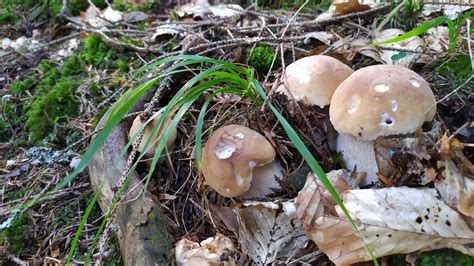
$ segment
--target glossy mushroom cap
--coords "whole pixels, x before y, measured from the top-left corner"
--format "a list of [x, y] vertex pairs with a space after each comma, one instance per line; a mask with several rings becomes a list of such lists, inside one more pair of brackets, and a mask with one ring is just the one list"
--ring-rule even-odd
[[249, 190], [253, 178], [253, 174], [252, 170], [256, 167], [265, 165], [273, 161], [275, 157], [275, 150], [267, 139], [259, 133], [244, 126], [236, 125], [228, 125], [217, 130], [213, 133], [204, 147], [203, 152], [203, 171], [207, 184], [213, 188], [220, 194], [225, 197], [234, 197], [242, 195]]
[[[166, 130], [167, 126], [171, 123], [171, 119], [166, 119], [164, 123], [164, 127], [161, 127], [152, 137], [152, 132], [154, 127], [158, 122], [161, 115], [157, 114], [153, 120], [144, 128], [144, 135], [139, 147], [138, 151], [142, 153], [145, 148], [145, 144], [147, 143], [148, 139], [152, 138], [152, 141], [147, 150], [147, 155], [152, 155], [157, 147], [161, 138]], [[137, 116], [134, 120], [130, 129], [129, 134], [129, 140], [138, 131], [145, 121], [141, 121], [140, 116]], [[177, 131], [175, 127], [172, 131], [170, 136], [166, 143], [166, 146], [168, 150], [172, 149], [177, 136]]]
[[316, 105], [322, 108], [327, 105], [330, 104], [332, 96], [338, 85], [340, 84], [353, 73], [353, 70], [349, 67], [336, 59], [325, 55], [315, 55], [300, 59], [287, 66], [286, 71], [285, 83], [286, 89], [283, 87], [278, 88], [278, 91], [286, 94], [291, 93], [295, 100], [302, 101], [306, 104], [311, 105]]
[[357, 70], [348, 78], [339, 85], [332, 98], [329, 110], [331, 121], [338, 133], [349, 134], [363, 140], [373, 140], [379, 136], [383, 136], [413, 133], [427, 121], [431, 121], [434, 117], [436, 110], [436, 102], [435, 97], [428, 84], [420, 75], [405, 67], [393, 65], [374, 65]]

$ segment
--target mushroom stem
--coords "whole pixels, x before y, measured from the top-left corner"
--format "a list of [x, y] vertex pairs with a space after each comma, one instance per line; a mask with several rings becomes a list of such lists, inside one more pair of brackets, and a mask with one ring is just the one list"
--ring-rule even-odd
[[281, 187], [278, 181], [284, 177], [284, 170], [281, 164], [276, 160], [272, 161], [272, 162], [262, 166], [254, 168], [252, 172], [253, 176], [249, 190], [239, 197], [244, 199], [247, 198], [264, 197], [272, 193], [274, 189], [280, 189]]
[[342, 153], [343, 159], [345, 165], [348, 170], [353, 171], [355, 168], [357, 172], [366, 172], [367, 176], [362, 180], [361, 185], [362, 186], [378, 183], [378, 178], [376, 174], [378, 172], [378, 168], [375, 156], [374, 147], [374, 142], [372, 141], [360, 140], [356, 138], [349, 134], [339, 134], [337, 138], [337, 151]]

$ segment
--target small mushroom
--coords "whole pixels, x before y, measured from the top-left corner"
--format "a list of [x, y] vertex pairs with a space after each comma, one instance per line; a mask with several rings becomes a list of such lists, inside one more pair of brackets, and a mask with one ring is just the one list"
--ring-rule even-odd
[[275, 150], [267, 139], [259, 133], [247, 127], [238, 125], [228, 125], [217, 130], [212, 134], [203, 149], [203, 156], [202, 160], [203, 172], [207, 184], [217, 191], [221, 195], [225, 197], [251, 197], [264, 196], [270, 193], [275, 188], [280, 188], [276, 179], [283, 177], [283, 169], [275, 161]]
[[[171, 122], [171, 119], [166, 119], [163, 126], [152, 136], [153, 129], [158, 122], [161, 116], [161, 111], [157, 115], [155, 112], [155, 116], [152, 121], [145, 126], [144, 131], [144, 135], [138, 149], [139, 153], [143, 153], [145, 149], [145, 145], [150, 138], [152, 139], [150, 144], [146, 152], [147, 155], [152, 156], [158, 145], [160, 140], [167, 128]], [[134, 120], [130, 129], [129, 134], [129, 139], [135, 134], [137, 133], [144, 123], [141, 119], [139, 114]], [[175, 127], [171, 133], [171, 134], [166, 143], [166, 147], [168, 151], [173, 150], [175, 140], [177, 136], [177, 131]]]
[[276, 90], [279, 92], [287, 95], [291, 93], [295, 100], [304, 102], [305, 104], [312, 105], [316, 105], [322, 108], [330, 103], [332, 96], [338, 85], [353, 73], [353, 70], [349, 67], [336, 59], [329, 56], [321, 55], [315, 55], [300, 59], [287, 66], [285, 73], [285, 87], [281, 86]]
[[436, 104], [435, 97], [428, 84], [420, 75], [405, 67], [394, 65], [374, 65], [357, 70], [336, 89], [329, 107], [330, 119], [335, 129], [340, 133], [337, 140], [337, 150], [343, 154], [343, 159], [347, 168], [351, 170], [356, 169], [367, 173], [367, 177], [363, 180], [362, 185], [378, 182], [377, 174], [378, 170], [374, 152], [374, 140], [378, 137], [413, 133], [427, 121], [432, 121], [436, 112]]

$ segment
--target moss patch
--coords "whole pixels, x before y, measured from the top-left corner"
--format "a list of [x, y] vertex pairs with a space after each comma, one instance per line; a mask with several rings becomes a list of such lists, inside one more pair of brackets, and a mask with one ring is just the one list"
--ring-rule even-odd
[[433, 78], [435, 81], [440, 80], [449, 81], [452, 85], [447, 88], [450, 90], [452, 90], [459, 86], [467, 80], [471, 75], [471, 61], [469, 56], [465, 54], [454, 54], [445, 60], [435, 69]]
[[465, 255], [458, 251], [450, 249], [441, 249], [425, 253], [422, 253], [418, 258], [416, 262], [416, 266], [443, 266], [448, 265], [465, 266], [469, 266], [474, 265], [474, 258], [469, 256]]
[[[272, 47], [268, 45], [261, 45], [255, 47], [252, 52], [251, 46], [246, 49], [246, 54], [249, 65], [261, 72], [265, 73], [269, 71], [274, 57], [275, 53]], [[279, 61], [278, 57], [275, 61], [273, 68], [279, 67]]]
[[21, 213], [12, 221], [11, 226], [5, 229], [0, 232], [0, 245], [8, 245], [10, 250], [13, 254], [22, 252], [25, 253], [25, 248], [33, 249], [36, 245], [36, 241], [31, 234], [31, 231], [28, 225], [30, 223], [30, 219], [26, 213]]

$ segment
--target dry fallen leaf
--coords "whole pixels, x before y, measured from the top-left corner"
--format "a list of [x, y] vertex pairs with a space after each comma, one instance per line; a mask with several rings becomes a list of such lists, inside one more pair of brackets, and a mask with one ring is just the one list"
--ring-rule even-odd
[[360, 4], [358, 0], [333, 0], [331, 6], [334, 6], [336, 15], [342, 15], [350, 13], [358, 12], [363, 11], [370, 9], [370, 7], [369, 6], [364, 4]]
[[461, 172], [451, 160], [446, 160], [440, 163], [439, 167], [444, 167], [444, 171], [442, 173], [444, 179], [434, 183], [444, 201], [450, 206], [456, 209], [463, 214], [472, 218], [474, 218], [474, 181], [466, 176], [464, 176]]
[[307, 245], [308, 239], [301, 227], [301, 222], [295, 217], [295, 205], [291, 200], [286, 202], [253, 202], [247, 203], [245, 207], [236, 209], [235, 210], [238, 216], [239, 226], [239, 233], [238, 237], [244, 253], [248, 255], [253, 262], [258, 265], [263, 265], [270, 264], [278, 260], [283, 260], [292, 257]]
[[[336, 203], [319, 180], [311, 173], [309, 173], [303, 188], [299, 193], [295, 201], [296, 207], [297, 208], [296, 213], [297, 217], [301, 220], [303, 229], [307, 230], [307, 229], [311, 230], [317, 217], [327, 214], [337, 215], [334, 207]], [[356, 188], [357, 184], [352, 181], [349, 171], [343, 169], [339, 170], [334, 170], [326, 174], [338, 193], [339, 194], [351, 188]], [[352, 184], [350, 187], [347, 181]]]
[[[400, 65], [408, 67], [417, 56], [417, 53], [407, 53], [401, 54], [401, 51], [383, 50], [379, 50], [380, 57], [383, 63], [387, 64]], [[417, 50], [421, 50], [424, 44], [421, 38], [417, 37], [413, 37], [393, 44], [381, 45], [381, 47], [400, 49]], [[377, 33], [373, 42], [375, 43], [385, 41], [396, 37], [401, 35], [405, 33], [405, 32], [399, 29], [387, 29], [381, 31]]]
[[[463, 219], [461, 215], [440, 200], [437, 191], [433, 189], [422, 189], [403, 187], [393, 188], [358, 190], [351, 190], [346, 192], [343, 198], [344, 204], [358, 226], [360, 233], [364, 238], [367, 245], [377, 257], [381, 257], [394, 254], [424, 251], [448, 247], [472, 256], [474, 251], [468, 244], [474, 244], [474, 233]], [[338, 266], [372, 260], [363, 241], [353, 228], [340, 209], [336, 206], [338, 217], [328, 215], [317, 218], [310, 237], [318, 246]]]
[[[188, 266], [197, 265], [222, 265], [226, 266], [235, 265], [235, 261], [228, 256], [222, 256], [225, 254], [229, 255], [236, 250], [231, 240], [227, 237], [221, 234], [217, 233], [215, 237], [211, 237], [199, 243], [186, 239], [182, 239], [176, 243], [175, 251], [176, 261], [178, 265]], [[226, 257], [230, 259], [227, 261], [222, 261], [220, 257]]]
[[244, 9], [240, 6], [235, 4], [230, 4], [210, 5], [207, 0], [196, 0], [191, 3], [186, 4], [178, 7], [175, 11], [178, 16], [181, 17], [189, 16], [198, 17], [215, 16], [213, 17], [226, 18], [231, 17], [239, 14]]

